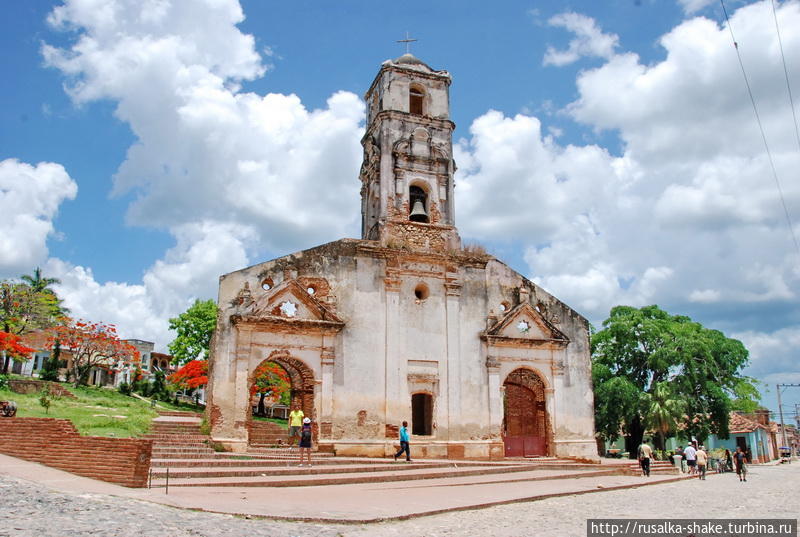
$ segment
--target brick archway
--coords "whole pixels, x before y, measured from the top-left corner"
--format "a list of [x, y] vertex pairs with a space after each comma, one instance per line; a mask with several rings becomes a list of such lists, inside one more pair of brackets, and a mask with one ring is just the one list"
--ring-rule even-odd
[[256, 369], [262, 364], [266, 362], [272, 362], [277, 364], [283, 368], [287, 373], [291, 383], [290, 395], [291, 399], [291, 405], [297, 403], [304, 414], [316, 422], [314, 412], [314, 389], [315, 383], [313, 370], [301, 360], [292, 356], [287, 350], [276, 350], [263, 360], [256, 365], [250, 373], [250, 377], [248, 386], [252, 385], [252, 376]]
[[546, 385], [542, 377], [532, 370], [519, 368], [510, 373], [503, 384], [504, 390], [504, 405], [503, 436], [506, 456], [544, 456], [550, 454], [552, 442], [551, 437], [550, 422], [546, 405]]

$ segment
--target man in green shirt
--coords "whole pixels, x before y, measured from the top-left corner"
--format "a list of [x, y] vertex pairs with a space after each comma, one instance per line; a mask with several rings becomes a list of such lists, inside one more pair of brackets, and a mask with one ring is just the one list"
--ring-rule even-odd
[[293, 403], [291, 412], [289, 414], [288, 426], [289, 441], [290, 445], [294, 445], [299, 438], [300, 432], [303, 422], [304, 415], [303, 411], [299, 409], [297, 403]]

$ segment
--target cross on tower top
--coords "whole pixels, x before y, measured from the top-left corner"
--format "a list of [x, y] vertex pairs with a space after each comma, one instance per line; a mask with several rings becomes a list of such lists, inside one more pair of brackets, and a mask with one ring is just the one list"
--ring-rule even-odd
[[410, 54], [410, 43], [415, 41], [416, 43], [417, 39], [410, 38], [409, 34], [410, 33], [406, 31], [406, 37], [405, 39], [397, 40], [396, 42], [400, 43], [404, 43], [406, 47], [406, 54]]

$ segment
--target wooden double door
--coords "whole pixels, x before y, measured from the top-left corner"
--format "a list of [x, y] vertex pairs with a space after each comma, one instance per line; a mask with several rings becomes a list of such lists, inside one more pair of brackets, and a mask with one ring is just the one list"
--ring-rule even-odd
[[540, 377], [534, 372], [524, 369], [517, 369], [508, 376], [504, 384], [504, 411], [503, 438], [505, 449], [505, 455], [510, 457], [545, 456], [549, 454], [549, 423], [546, 406], [544, 384]]

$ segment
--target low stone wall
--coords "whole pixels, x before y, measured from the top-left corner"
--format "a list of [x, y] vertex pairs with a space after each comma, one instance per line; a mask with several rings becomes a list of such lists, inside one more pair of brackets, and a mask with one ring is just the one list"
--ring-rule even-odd
[[51, 395], [73, 398], [77, 397], [58, 383], [38, 380], [31, 380], [9, 379], [9, 389], [15, 393], [28, 394], [41, 392], [43, 389], [47, 389]]
[[149, 440], [80, 436], [70, 420], [48, 418], [16, 418], [0, 418], [0, 453], [39, 463], [83, 476], [129, 487], [146, 487], [153, 443]]

